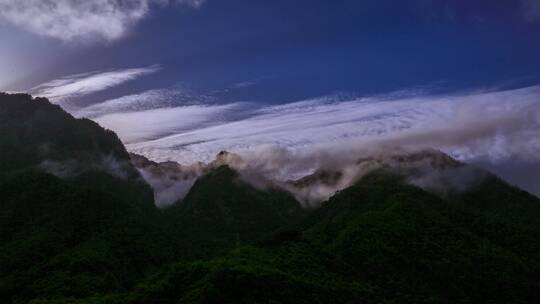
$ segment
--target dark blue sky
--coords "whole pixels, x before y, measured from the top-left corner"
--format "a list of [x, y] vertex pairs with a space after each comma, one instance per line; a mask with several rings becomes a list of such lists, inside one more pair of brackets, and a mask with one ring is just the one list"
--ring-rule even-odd
[[[444, 1], [424, 0], [402, 1], [306, 0], [287, 1], [239, 0], [209, 0], [197, 9], [169, 6], [152, 9], [148, 15], [130, 29], [128, 34], [114, 41], [90, 43], [69, 43], [47, 38], [28, 38], [23, 46], [37, 49], [28, 52], [34, 57], [43, 57], [42, 67], [34, 68], [19, 60], [15, 68], [31, 71], [12, 83], [6, 82], [4, 89], [23, 89], [66, 75], [101, 70], [137, 67], [159, 64], [163, 67], [160, 73], [119, 87], [112, 95], [158, 87], [170, 86], [181, 82], [203, 89], [221, 88], [242, 82], [257, 82], [229, 98], [274, 101], [294, 100], [338, 92], [350, 92], [361, 95], [386, 92], [417, 86], [435, 86], [444, 90], [485, 87], [520, 86], [538, 83], [540, 74], [540, 15], [537, 20], [527, 12], [526, 1]], [[9, 36], [33, 34], [18, 33], [16, 29]], [[33, 65], [35, 59], [27, 61]]]

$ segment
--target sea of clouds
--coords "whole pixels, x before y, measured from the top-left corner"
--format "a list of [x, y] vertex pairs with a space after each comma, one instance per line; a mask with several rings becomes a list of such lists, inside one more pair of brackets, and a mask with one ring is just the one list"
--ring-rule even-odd
[[[367, 146], [386, 142], [402, 145], [426, 146], [442, 150], [461, 160], [487, 160], [493, 162], [515, 159], [536, 161], [540, 156], [540, 101], [540, 86], [502, 91], [483, 91], [452, 95], [433, 95], [415, 94], [411, 96], [397, 94], [340, 100], [331, 96], [279, 105], [268, 105], [257, 103], [240, 102], [225, 104], [213, 104], [195, 103], [186, 105], [154, 102], [154, 108], [129, 106], [133, 104], [144, 104], [145, 93], [108, 101], [80, 110], [79, 114], [92, 113], [89, 117], [106, 127], [116, 131], [125, 142], [130, 151], [143, 154], [156, 161], [172, 160], [186, 164], [198, 161], [211, 161], [219, 151], [225, 150], [241, 154], [248, 154], [262, 145], [279, 145], [298, 151], [312, 151], [316, 149], [345, 149], [349, 146]], [[88, 111], [99, 106], [107, 111], [97, 112]]]
[[[71, 100], [83, 95], [106, 90], [121, 83], [154, 73], [160, 69], [159, 64], [148, 67], [96, 72], [69, 76], [46, 83], [33, 89], [35, 95], [46, 95], [77, 117], [87, 117], [116, 132], [131, 152], [143, 155], [154, 161], [174, 161], [186, 165], [201, 161], [210, 163], [220, 151], [231, 151], [247, 159], [257, 159], [267, 163], [275, 162], [272, 152], [285, 148], [292, 157], [286, 162], [280, 163], [278, 172], [284, 172], [293, 178], [300, 174], [291, 169], [310, 161], [311, 168], [316, 168], [313, 155], [329, 154], [336, 159], [375, 147], [396, 147], [433, 148], [444, 152], [459, 160], [480, 165], [535, 193], [540, 194], [540, 96], [540, 85], [511, 89], [499, 88], [457, 92], [450, 94], [437, 94], [427, 89], [413, 89], [371, 96], [332, 95], [286, 103], [268, 103], [249, 101], [223, 102], [215, 92], [201, 92], [182, 85], [145, 91], [95, 103], [81, 108], [70, 104]], [[517, 174], [515, 168], [526, 168]]]

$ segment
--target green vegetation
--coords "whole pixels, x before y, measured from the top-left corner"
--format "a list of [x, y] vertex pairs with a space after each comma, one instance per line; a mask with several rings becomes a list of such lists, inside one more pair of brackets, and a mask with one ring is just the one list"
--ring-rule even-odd
[[[32, 99], [29, 95], [4, 95], [0, 96], [0, 303], [7, 303], [285, 303], [538, 303], [540, 297], [540, 200], [492, 176], [467, 191], [436, 195], [405, 183], [400, 177], [384, 171], [373, 172], [351, 187], [336, 194], [316, 210], [306, 211], [287, 193], [273, 189], [258, 190], [242, 182], [237, 173], [226, 166], [217, 168], [199, 179], [183, 201], [166, 210], [153, 207], [151, 191], [127, 160], [127, 153], [114, 134], [89, 121], [75, 119], [43, 99]], [[57, 176], [43, 166], [43, 161], [69, 162], [76, 173]], [[108, 163], [120, 166], [103, 166], [104, 154]]]
[[254, 241], [271, 233], [295, 223], [304, 215], [304, 211], [290, 194], [277, 190], [259, 191], [241, 181], [237, 173], [226, 166], [221, 166], [199, 179], [182, 202], [173, 206], [165, 211], [165, 215], [169, 218], [171, 225], [170, 230], [194, 246], [184, 246], [184, 248], [190, 247], [198, 251], [190, 254], [191, 257], [211, 256], [247, 242]]

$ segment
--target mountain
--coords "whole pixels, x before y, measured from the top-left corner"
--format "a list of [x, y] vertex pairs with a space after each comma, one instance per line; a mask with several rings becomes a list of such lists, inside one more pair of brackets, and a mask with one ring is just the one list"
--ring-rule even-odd
[[411, 149], [396, 148], [387, 150], [383, 150], [359, 157], [355, 160], [344, 164], [333, 164], [329, 167], [321, 168], [308, 175], [296, 180], [290, 180], [278, 185], [290, 192], [307, 207], [319, 207], [320, 203], [327, 200], [337, 192], [350, 187], [366, 175], [377, 170], [383, 170], [403, 177], [405, 182], [415, 185], [427, 190], [441, 194], [447, 192], [462, 191], [480, 182], [491, 175], [488, 172], [458, 161], [439, 151], [432, 149]]
[[539, 200], [500, 181], [489, 180], [465, 193], [444, 198], [404, 182], [403, 177], [381, 170], [367, 175], [352, 186], [338, 193], [296, 225], [260, 242], [244, 245], [208, 261], [174, 263], [142, 281], [133, 291], [124, 297], [129, 299], [128, 303], [143, 303], [154, 300], [165, 303], [436, 303], [534, 303], [539, 299], [540, 265], [538, 258], [539, 230], [492, 217], [492, 213], [508, 198], [501, 197], [490, 206], [490, 212], [479, 214], [463, 206], [462, 202], [484, 187], [503, 187], [523, 203], [532, 205], [518, 212], [520, 218], [527, 219], [529, 211], [539, 216]]
[[0, 186], [0, 207], [2, 211], [0, 219], [0, 278], [0, 300], [5, 303], [16, 301], [24, 302], [35, 297], [69, 296], [78, 297], [127, 287], [135, 281], [133, 274], [142, 275], [149, 264], [158, 264], [166, 260], [170, 248], [154, 249], [168, 243], [158, 223], [159, 212], [153, 205], [151, 190], [131, 164], [127, 151], [114, 133], [104, 129], [90, 120], [76, 119], [45, 99], [22, 94], [10, 95], [0, 93], [0, 147], [1, 155]]
[[29, 95], [23, 94], [0, 94], [0, 180], [30, 170], [34, 170], [44, 172], [109, 192], [113, 192], [122, 197], [131, 196], [132, 200], [151, 201], [151, 190], [130, 162], [129, 155], [123, 145], [114, 132], [102, 128], [93, 121], [86, 119], [76, 119], [56, 105], [51, 104], [46, 98], [33, 98]]
[[[284, 193], [274, 195], [242, 185], [228, 173], [204, 171], [209, 174], [196, 184], [206, 191], [215, 183], [224, 186], [222, 194], [230, 193], [232, 197], [219, 207], [232, 207], [234, 212], [224, 213], [220, 225], [208, 223], [208, 219], [194, 217], [189, 208], [161, 210], [154, 205], [152, 191], [133, 164], [137, 164], [134, 155], [129, 155], [115, 134], [86, 119], [76, 119], [44, 98], [34, 98], [25, 94], [0, 94], [0, 145], [2, 169], [0, 175], [0, 266], [0, 299], [2, 303], [19, 302], [23, 303], [33, 299], [84, 298], [99, 294], [107, 294], [129, 289], [149, 271], [177, 259], [192, 259], [205, 255], [212, 255], [259, 236], [268, 234], [293, 220], [302, 211], [295, 201]], [[198, 206], [197, 197], [192, 195], [185, 205], [212, 215], [218, 205]], [[281, 207], [291, 203], [291, 212], [285, 212]], [[237, 204], [236, 195], [247, 205]], [[274, 209], [269, 205], [276, 201], [280, 203]], [[208, 237], [213, 231], [220, 231], [219, 235]], [[261, 222], [254, 219], [249, 215], [257, 215]], [[148, 161], [147, 167], [157, 165]], [[212, 229], [204, 231], [203, 224]], [[280, 197], [287, 197], [288, 201], [281, 201]], [[192, 239], [200, 240], [194, 245]]]
[[[52, 105], [49, 101], [43, 98], [33, 98], [29, 95], [23, 94], [6, 94], [0, 93], [1, 104], [0, 121], [2, 161], [0, 165], [3, 173], [23, 168], [38, 167], [48, 169], [46, 161], [50, 162], [51, 168], [56, 162], [72, 161], [77, 165], [84, 162], [89, 162], [96, 166], [102, 165], [105, 170], [105, 164], [98, 163], [109, 157], [120, 162], [129, 160], [128, 155], [120, 141], [114, 133], [103, 129], [95, 123], [86, 119], [75, 119], [56, 105]], [[58, 173], [70, 174], [66, 168], [59, 167]]]
[[192, 243], [204, 244], [205, 252], [209, 253], [239, 245], [246, 242], [256, 240], [298, 221], [305, 213], [300, 204], [288, 193], [279, 189], [269, 189], [262, 191], [253, 187], [243, 180], [239, 174], [226, 165], [222, 165], [210, 171], [197, 180], [185, 198], [180, 202], [165, 210], [166, 214], [174, 219], [173, 230], [181, 232]]
[[132, 162], [154, 189], [156, 204], [163, 208], [163, 212], [169, 223], [169, 228], [178, 238], [186, 241], [182, 255], [200, 257], [222, 252], [246, 242], [257, 240], [274, 232], [297, 222], [307, 213], [291, 194], [269, 182], [263, 189], [253, 186], [252, 177], [230, 168], [231, 160], [240, 161], [239, 156], [223, 151], [218, 154], [215, 160], [207, 164], [197, 163], [188, 167], [174, 162], [153, 162], [140, 155], [131, 154]]
[[[384, 294], [377, 295], [386, 300], [406, 296], [411, 298], [405, 302], [429, 301], [468, 302], [527, 302], [528, 297], [536, 297], [538, 270], [538, 229], [522, 230], [519, 223], [510, 223], [506, 220], [494, 218], [491, 214], [505, 198], [501, 197], [493, 201], [485, 201], [489, 212], [476, 213], [460, 202], [483, 187], [505, 187], [507, 191], [519, 191], [506, 184], [499, 184], [500, 180], [487, 180], [483, 184], [455, 197], [440, 197], [414, 186], [404, 183], [402, 177], [384, 171], [370, 174], [352, 187], [338, 193], [304, 223], [304, 232], [354, 269], [356, 276], [365, 278], [371, 283], [384, 289]], [[515, 199], [522, 199], [523, 206], [517, 207], [522, 218], [528, 217], [528, 204], [534, 204], [534, 214], [540, 215], [540, 202], [528, 194], [515, 192]], [[516, 247], [515, 237], [522, 239], [517, 242], [524, 247]]]
[[[0, 94], [0, 303], [380, 303], [535, 303], [540, 301], [540, 200], [491, 174], [458, 161], [438, 151], [395, 151], [359, 158], [345, 168], [323, 168], [296, 181], [276, 182], [258, 175], [237, 155], [222, 151], [212, 163], [183, 166], [172, 162], [158, 163], [127, 152], [115, 134], [88, 120], [76, 119], [46, 100], [22, 94]], [[300, 199], [318, 199], [316, 204], [307, 204]]]
[[154, 201], [158, 207], [167, 207], [172, 205], [185, 196], [196, 181], [198, 177], [208, 172], [209, 168], [201, 163], [196, 163], [190, 166], [185, 166], [172, 161], [158, 163], [152, 161], [141, 155], [130, 153], [131, 162], [140, 173], [148, 184], [150, 184], [154, 191]]

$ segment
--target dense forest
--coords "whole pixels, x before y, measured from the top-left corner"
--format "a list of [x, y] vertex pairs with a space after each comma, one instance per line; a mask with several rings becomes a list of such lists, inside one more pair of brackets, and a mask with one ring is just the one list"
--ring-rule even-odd
[[86, 119], [76, 119], [46, 99], [22, 94], [0, 94], [0, 303], [343, 303], [539, 303], [540, 297], [540, 199], [490, 174], [478, 184], [465, 190], [437, 193], [409, 184], [398, 172], [381, 169], [367, 174], [350, 187], [338, 192], [317, 208], [305, 209], [289, 192], [277, 189], [260, 190], [243, 181], [234, 169], [225, 165], [212, 169], [197, 180], [185, 198], [168, 208], [160, 209], [154, 205], [152, 190], [130, 161], [130, 156], [115, 134]]

